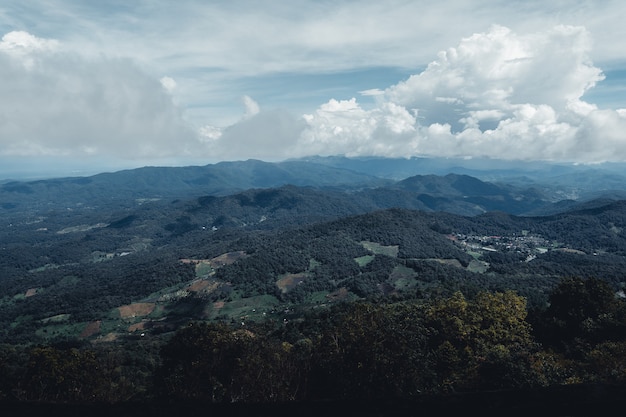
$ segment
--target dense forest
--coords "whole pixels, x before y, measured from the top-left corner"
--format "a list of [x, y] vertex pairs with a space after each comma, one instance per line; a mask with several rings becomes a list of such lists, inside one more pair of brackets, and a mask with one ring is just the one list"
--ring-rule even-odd
[[[523, 216], [496, 211], [474, 214], [482, 192], [492, 204], [515, 201], [498, 195], [503, 189], [463, 176], [427, 177], [404, 180], [389, 188], [339, 190], [292, 186], [250, 190], [224, 196], [208, 195], [186, 199], [144, 198], [131, 201], [20, 210], [13, 206], [3, 209], [0, 234], [0, 402], [6, 404], [208, 404], [365, 403], [385, 404], [392, 399], [449, 407], [465, 395], [494, 392], [539, 392], [557, 387], [601, 386], [606, 394], [625, 385], [626, 373], [626, 300], [624, 296], [626, 260], [626, 201], [600, 200], [578, 205], [577, 209], [544, 216]], [[527, 193], [520, 207], [533, 208], [539, 200]], [[432, 210], [448, 205], [459, 210]], [[586, 399], [586, 394], [580, 392], [572, 398]], [[442, 193], [425, 195], [427, 188]]]
[[[333, 401], [384, 401], [390, 399], [424, 401], [447, 397], [452, 403], [468, 393], [539, 389], [548, 387], [590, 384], [607, 388], [623, 386], [626, 381], [626, 304], [604, 280], [571, 278], [562, 280], [550, 295], [550, 308], [528, 309], [524, 298], [512, 291], [500, 292], [482, 291], [469, 298], [459, 292], [425, 301], [359, 302], [337, 304], [328, 309], [313, 310], [293, 321], [267, 320], [255, 323], [231, 325], [219, 322], [191, 321], [167, 336], [130, 338], [114, 344], [64, 343], [48, 345], [4, 345], [0, 346], [1, 394], [4, 398], [27, 403], [145, 403], [168, 400], [171, 405], [186, 402], [205, 404], [276, 404]], [[559, 412], [575, 413], [583, 398], [573, 395]], [[511, 402], [507, 407], [525, 407]], [[444, 412], [445, 403], [437, 403]]]

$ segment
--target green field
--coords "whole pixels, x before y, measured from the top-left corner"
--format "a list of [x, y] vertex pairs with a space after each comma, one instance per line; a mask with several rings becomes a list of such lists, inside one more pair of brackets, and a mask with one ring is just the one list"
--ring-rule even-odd
[[355, 258], [355, 260], [358, 264], [360, 267], [364, 267], [374, 259], [374, 255], [366, 255], [361, 257]]
[[388, 246], [382, 245], [378, 243], [374, 242], [366, 241], [362, 241], [361, 244], [366, 249], [370, 251], [375, 254], [385, 255], [392, 257], [397, 257], [399, 250], [399, 245]]
[[222, 307], [218, 308], [214, 306], [211, 311], [211, 318], [226, 318], [232, 320], [240, 320], [245, 322], [247, 320], [260, 320], [275, 311], [280, 304], [279, 300], [275, 297], [270, 295], [262, 295], [246, 298], [235, 299], [231, 301], [224, 302]]

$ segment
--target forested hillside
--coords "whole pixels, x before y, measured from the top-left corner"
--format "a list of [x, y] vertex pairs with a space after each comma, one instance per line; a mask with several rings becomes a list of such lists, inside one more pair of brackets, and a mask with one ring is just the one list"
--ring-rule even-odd
[[148, 198], [112, 204], [61, 206], [53, 204], [30, 210], [4, 208], [0, 236], [0, 398], [6, 401], [49, 402], [188, 400], [215, 403], [243, 403], [407, 398], [508, 389], [532, 389], [584, 383], [623, 384], [625, 377], [626, 310], [623, 293], [626, 282], [626, 202], [602, 200], [577, 205], [578, 209], [547, 216], [523, 216], [485, 209], [517, 204], [520, 211], [546, 204], [541, 193], [525, 192], [460, 175], [411, 177], [391, 185], [348, 189], [288, 186], [259, 188], [223, 196], [209, 195], [190, 198]]
[[[260, 415], [316, 414], [339, 415], [347, 406], [363, 415], [412, 415], [419, 413], [478, 411], [489, 413], [548, 413], [556, 415], [584, 415], [608, 412], [619, 406], [624, 393], [626, 349], [626, 305], [623, 299], [615, 299], [613, 290], [602, 280], [564, 279], [550, 294], [550, 308], [528, 312], [524, 298], [511, 291], [497, 292], [482, 291], [469, 298], [457, 291], [450, 296], [418, 301], [336, 303], [329, 308], [311, 310], [294, 320], [265, 319], [261, 322], [233, 323], [191, 321], [170, 334], [144, 336], [98, 343], [0, 346], [1, 396], [0, 406], [12, 406], [21, 411], [34, 410], [39, 415], [65, 415], [69, 410], [57, 405], [79, 404], [71, 409], [106, 416], [126, 411], [136, 415], [165, 415], [172, 412], [245, 412]], [[45, 404], [45, 408], [34, 408], [33, 404]]]
[[[602, 278], [617, 291], [622, 288], [626, 249], [623, 228], [626, 223], [624, 202], [607, 202], [597, 207], [545, 217], [520, 217], [496, 211], [470, 217], [450, 213], [401, 209], [378, 210], [356, 194], [351, 200], [342, 192], [288, 186], [280, 188], [252, 190], [225, 197], [206, 196], [191, 200], [146, 202], [124, 210], [52, 210], [35, 217], [27, 212], [2, 228], [1, 267], [3, 337], [7, 340], [49, 340], [59, 336], [76, 337], [88, 323], [100, 320], [104, 328], [93, 334], [102, 336], [117, 324], [112, 310], [140, 301], [159, 305], [160, 313], [147, 323], [166, 323], [173, 317], [238, 319], [245, 299], [272, 309], [280, 305], [314, 305], [332, 299], [378, 298], [421, 299], [450, 294], [458, 289], [469, 295], [481, 290], [513, 290], [527, 298], [530, 306], [545, 306], [548, 292], [561, 277]], [[197, 279], [204, 288], [200, 291], [188, 290]], [[215, 308], [214, 303], [224, 303], [224, 307]]]

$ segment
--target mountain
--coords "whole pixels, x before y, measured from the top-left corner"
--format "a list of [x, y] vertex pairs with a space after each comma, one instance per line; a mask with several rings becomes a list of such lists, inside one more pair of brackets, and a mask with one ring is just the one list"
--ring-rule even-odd
[[553, 201], [568, 199], [596, 199], [612, 193], [624, 191], [626, 182], [626, 163], [579, 164], [562, 162], [501, 160], [486, 158], [474, 158], [466, 159], [460, 158], [422, 157], [400, 158], [366, 157], [349, 158], [341, 156], [317, 157], [305, 157], [300, 160], [333, 167], [342, 167], [355, 172], [366, 173], [382, 178], [399, 180], [418, 175], [433, 175], [444, 176], [451, 173], [471, 176], [486, 182], [512, 185], [521, 188], [535, 187], [551, 197]]
[[[148, 167], [84, 177], [75, 177], [0, 184], [0, 209], [7, 213], [34, 212], [64, 209], [108, 209], [127, 208], [150, 201], [197, 198], [204, 196], [225, 196], [252, 190], [268, 189], [286, 185], [314, 188], [322, 192], [335, 192], [331, 198], [344, 200], [341, 204], [351, 208], [350, 214], [383, 208], [398, 207], [431, 211], [445, 211], [467, 215], [475, 215], [488, 211], [499, 210], [515, 214], [540, 213], [556, 201], [554, 193], [531, 184], [518, 186], [500, 182], [488, 182], [464, 174], [430, 175], [416, 175], [395, 180], [352, 170], [354, 162], [346, 163], [347, 167], [337, 167], [326, 164], [306, 161], [288, 161], [277, 163], [249, 160], [237, 162], [224, 162], [212, 165], [184, 167]], [[382, 168], [390, 162], [376, 159], [373, 166]], [[337, 207], [337, 214], [347, 212]]]
[[622, 164], [607, 164], [588, 166], [527, 162], [433, 158], [390, 159], [385, 158], [314, 157], [273, 163], [254, 160], [220, 163], [203, 166], [175, 167], [147, 167], [83, 177], [73, 177], [31, 181], [8, 181], [0, 184], [0, 211], [11, 212], [62, 209], [131, 207], [146, 201], [230, 195], [252, 189], [264, 189], [288, 185], [313, 187], [318, 189], [347, 192], [368, 210], [374, 208], [399, 207], [473, 215], [488, 211], [498, 210], [521, 215], [545, 215], [562, 211], [587, 200], [606, 199], [617, 200], [626, 198], [626, 181]]
[[[451, 279], [457, 286], [466, 280], [487, 285], [485, 272], [490, 271], [489, 286], [502, 285], [518, 288], [539, 301], [546, 289], [559, 275], [602, 275], [615, 282], [624, 264], [626, 215], [624, 202], [606, 198], [585, 201], [565, 200], [555, 202], [539, 188], [484, 181], [464, 174], [416, 175], [397, 181], [303, 161], [272, 163], [249, 161], [187, 168], [147, 168], [83, 177], [9, 183], [1, 185], [0, 286], [8, 329], [26, 330], [12, 322], [20, 316], [34, 327], [51, 316], [67, 314], [80, 322], [125, 304], [179, 290], [195, 279], [206, 279], [197, 269], [179, 263], [186, 258], [221, 276], [219, 290], [208, 297], [217, 302], [235, 290], [238, 300], [254, 293], [274, 297], [274, 303], [310, 297], [316, 291], [333, 292], [345, 287], [358, 296], [397, 290], [395, 278], [388, 282], [390, 265], [412, 268], [427, 283]], [[286, 276], [298, 283], [315, 272], [319, 278], [314, 286], [309, 280], [294, 292], [277, 293], [276, 282]], [[399, 275], [415, 283], [413, 273]], [[422, 292], [432, 286], [419, 284]], [[61, 299], [56, 305], [50, 300]]]
[[[529, 211], [544, 207], [552, 202], [550, 196], [532, 187], [528, 188], [515, 187], [504, 184], [485, 182], [467, 175], [449, 174], [445, 176], [436, 176], [432, 175], [411, 177], [401, 181], [395, 185], [398, 189], [418, 194], [420, 199], [433, 211], [449, 211], [461, 214], [476, 214], [489, 211], [503, 211], [515, 214], [524, 214]], [[467, 206], [467, 211], [463, 212], [459, 209], [453, 210], [453, 206]]]
[[378, 178], [362, 173], [357, 173], [344, 169], [303, 162], [290, 162], [270, 163], [254, 160], [238, 162], [224, 162], [212, 165], [183, 167], [147, 167], [110, 173], [104, 173], [86, 177], [74, 177], [22, 182], [14, 181], [0, 185], [0, 207], [6, 210], [13, 209], [24, 210], [103, 205], [120, 204], [124, 205], [142, 199], [161, 199], [186, 198], [205, 195], [227, 195], [253, 188], [266, 188], [289, 184], [301, 186], [357, 188], [385, 183]]

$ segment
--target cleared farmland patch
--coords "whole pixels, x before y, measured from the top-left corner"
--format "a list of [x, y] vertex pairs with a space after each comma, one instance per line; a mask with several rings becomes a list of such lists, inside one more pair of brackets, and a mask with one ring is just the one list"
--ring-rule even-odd
[[392, 245], [386, 246], [375, 242], [367, 241], [361, 241], [360, 244], [366, 249], [370, 251], [375, 254], [384, 255], [392, 257], [397, 257], [399, 252], [399, 245]]
[[215, 270], [221, 267], [232, 264], [238, 260], [248, 256], [245, 251], [236, 251], [225, 253], [210, 259], [181, 259], [181, 262], [185, 264], [191, 264], [195, 265], [195, 273], [197, 278], [205, 278], [214, 274]]
[[100, 333], [102, 321], [100, 320], [96, 320], [98, 321], [89, 322], [85, 327], [81, 333], [80, 332], [79, 338], [88, 338], [96, 334]]
[[235, 299], [230, 301], [221, 301], [213, 303], [211, 306], [210, 318], [217, 318], [219, 317], [243, 321], [252, 320], [260, 320], [277, 309], [280, 303], [274, 296], [268, 295], [263, 295], [246, 298]]
[[238, 260], [247, 256], [246, 251], [236, 251], [234, 252], [229, 252], [210, 259], [210, 263], [213, 268], [218, 268], [223, 266], [232, 264]]
[[395, 289], [399, 290], [403, 290], [414, 287], [417, 282], [416, 274], [414, 270], [405, 266], [399, 265], [394, 268], [390, 275], [389, 279], [393, 285]]
[[191, 292], [202, 293], [210, 293], [216, 290], [220, 285], [220, 283], [216, 281], [212, 281], [204, 279], [200, 279], [192, 282], [186, 289]]
[[278, 280], [276, 284], [282, 293], [286, 293], [297, 286], [297, 285], [306, 280], [309, 274], [305, 273], [298, 273], [296, 274], [288, 274]]
[[125, 319], [128, 318], [143, 317], [149, 315], [153, 311], [155, 307], [155, 303], [133, 303], [125, 306], [117, 307], [121, 318]]
[[374, 259], [374, 255], [366, 255], [354, 259], [357, 262], [360, 267], [364, 267]]

